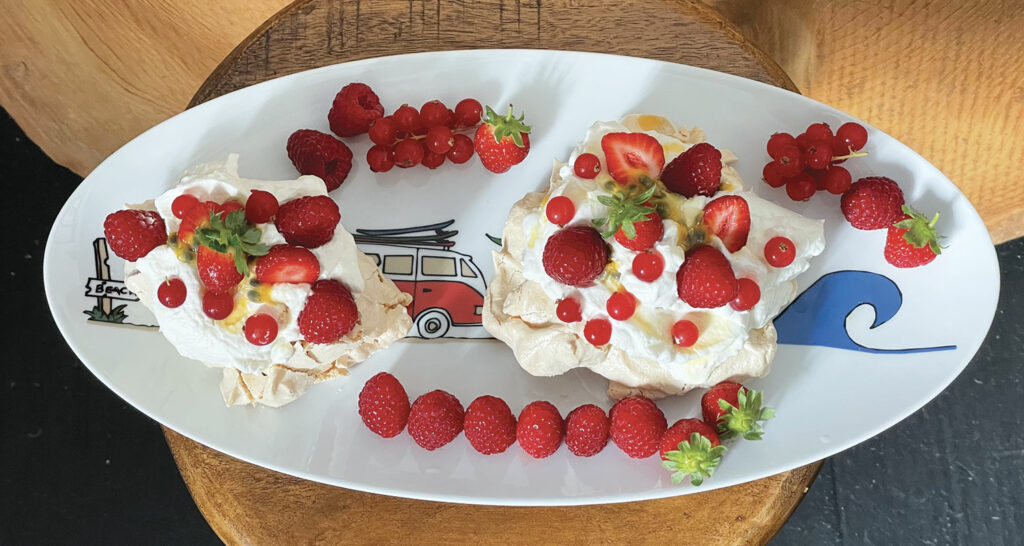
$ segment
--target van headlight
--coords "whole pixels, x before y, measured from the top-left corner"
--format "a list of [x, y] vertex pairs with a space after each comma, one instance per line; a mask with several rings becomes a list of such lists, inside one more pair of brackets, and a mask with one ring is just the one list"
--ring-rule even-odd
[[483, 307], [478, 305], [479, 306], [475, 306], [474, 313], [474, 314], [478, 316], [482, 315], [482, 311]]

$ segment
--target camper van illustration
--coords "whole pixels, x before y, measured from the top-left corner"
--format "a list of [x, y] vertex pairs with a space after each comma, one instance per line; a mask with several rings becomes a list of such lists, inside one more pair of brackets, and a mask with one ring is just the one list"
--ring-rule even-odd
[[412, 295], [413, 301], [408, 310], [415, 326], [409, 335], [427, 339], [446, 338], [489, 338], [489, 334], [482, 327], [482, 316], [486, 283], [483, 274], [470, 255], [451, 250], [456, 243], [450, 239], [460, 232], [449, 229], [454, 219], [435, 224], [405, 228], [372, 230], [358, 229], [352, 234], [360, 249], [377, 263], [384, 275], [391, 279], [400, 290]]

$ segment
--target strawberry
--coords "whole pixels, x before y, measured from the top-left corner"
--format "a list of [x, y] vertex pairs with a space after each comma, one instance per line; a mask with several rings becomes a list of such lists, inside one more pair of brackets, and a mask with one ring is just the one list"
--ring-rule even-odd
[[481, 396], [474, 400], [467, 408], [464, 419], [464, 431], [467, 439], [475, 450], [484, 455], [502, 453], [516, 441], [516, 420], [508, 406], [502, 399], [492, 396]]
[[608, 133], [602, 137], [601, 146], [604, 153], [608, 172], [616, 182], [622, 185], [638, 182], [645, 177], [652, 180], [657, 179], [661, 173], [665, 163], [664, 151], [660, 143], [653, 137], [644, 133]]
[[336, 227], [340, 221], [340, 213], [337, 205], [330, 197], [321, 195], [303, 197], [286, 202], [279, 207], [275, 224], [277, 228], [289, 244], [313, 248], [319, 247], [329, 241], [333, 236]]
[[268, 283], [314, 283], [320, 274], [320, 265], [315, 255], [308, 249], [301, 247], [284, 244], [272, 246], [266, 255], [259, 257], [256, 261], [254, 269], [256, 279], [261, 282]]
[[720, 444], [719, 438], [713, 428], [703, 421], [691, 418], [678, 421], [664, 433], [661, 444], [662, 467], [673, 472], [671, 481], [676, 485], [689, 475], [692, 485], [697, 486], [701, 485], [705, 477], [710, 477], [719, 465], [726, 448]]
[[[196, 264], [201, 280], [208, 290], [215, 293], [226, 292], [236, 285], [249, 273], [247, 256], [261, 256], [266, 254], [270, 248], [260, 243], [261, 233], [259, 229], [254, 227], [246, 222], [244, 209], [236, 203], [229, 202], [238, 206], [227, 206], [228, 212], [216, 212], [211, 214], [208, 221], [194, 233], [194, 239], [197, 246], [197, 259]], [[204, 208], [197, 205], [193, 210]]]
[[408, 424], [409, 433], [417, 444], [428, 451], [432, 451], [449, 443], [457, 437], [463, 430], [464, 411], [462, 405], [456, 397], [442, 390], [434, 390], [419, 397], [412, 405], [409, 413]]
[[715, 427], [721, 439], [727, 439], [738, 435], [749, 440], [760, 440], [764, 434], [759, 422], [774, 417], [774, 410], [770, 408], [762, 408], [762, 393], [750, 390], [735, 382], [725, 381], [714, 386], [701, 397], [702, 414], [704, 421]]
[[571, 411], [567, 416], [565, 422], [565, 442], [570, 452], [577, 456], [584, 457], [589, 457], [601, 452], [608, 442], [610, 423], [605, 411], [592, 404], [585, 404]]
[[885, 259], [892, 265], [902, 268], [916, 267], [933, 261], [941, 251], [938, 241], [941, 237], [935, 232], [935, 225], [939, 217], [939, 212], [929, 221], [922, 215], [905, 204], [902, 208], [902, 215], [896, 223], [889, 227], [884, 252]]
[[201, 282], [212, 293], [225, 293], [235, 286], [242, 280], [243, 276], [236, 267], [234, 251], [221, 252], [206, 246], [199, 246], [196, 258], [196, 264]]
[[614, 444], [632, 458], [646, 458], [657, 452], [660, 440], [666, 429], [667, 423], [664, 415], [654, 402], [644, 397], [632, 396], [618, 401], [612, 408], [610, 412], [610, 436]]
[[184, 212], [177, 234], [178, 240], [188, 245], [192, 244], [195, 231], [199, 228], [204, 227], [208, 225], [211, 214], [219, 211], [220, 205], [212, 201], [207, 201], [198, 203]]
[[516, 429], [516, 437], [523, 450], [532, 457], [540, 459], [551, 455], [557, 450], [562, 441], [564, 429], [564, 423], [556, 407], [547, 401], [536, 401], [527, 405], [520, 413]]
[[110, 248], [117, 256], [129, 261], [135, 261], [143, 257], [153, 249], [167, 242], [167, 235], [165, 223], [158, 213], [152, 211], [134, 210], [121, 210], [108, 215], [104, 222], [104, 235]]
[[721, 152], [708, 143], [698, 143], [685, 151], [670, 162], [665, 168], [661, 176], [662, 181], [670, 191], [681, 194], [688, 198], [698, 195], [712, 196], [718, 191], [721, 181], [722, 169]]
[[616, 193], [611, 196], [599, 195], [596, 199], [608, 208], [609, 217], [592, 220], [595, 226], [604, 227], [602, 236], [606, 238], [612, 236], [624, 247], [640, 252], [647, 250], [660, 240], [664, 232], [663, 223], [655, 208], [650, 204], [649, 200], [657, 189], [655, 184], [639, 194]]
[[314, 283], [304, 306], [299, 315], [297, 320], [300, 333], [307, 342], [324, 344], [336, 342], [351, 331], [359, 318], [359, 310], [348, 288], [339, 281], [325, 278]]
[[882, 177], [870, 177], [857, 180], [841, 197], [841, 209], [844, 216], [854, 228], [863, 230], [886, 229], [901, 218], [901, 208], [904, 204], [904, 195], [896, 182], [888, 178]]
[[484, 167], [495, 173], [503, 173], [524, 160], [530, 150], [529, 134], [532, 128], [524, 123], [524, 115], [517, 118], [513, 117], [513, 110], [511, 104], [508, 113], [503, 117], [496, 114], [490, 107], [486, 107], [486, 113], [481, 124], [474, 133], [473, 146]]
[[726, 195], [713, 200], [706, 204], [703, 210], [703, 224], [707, 231], [720, 238], [724, 246], [732, 253], [737, 252], [746, 245], [750, 227], [750, 213], [748, 205], [745, 199], [736, 195]]
[[608, 249], [600, 234], [591, 227], [575, 226], [560, 230], [550, 237], [545, 245], [542, 260], [545, 271], [552, 279], [570, 286], [588, 286], [603, 272], [608, 260]]
[[335, 97], [328, 115], [328, 119], [331, 131], [341, 137], [353, 136], [367, 132], [373, 121], [383, 116], [384, 108], [380, 103], [378, 97], [367, 84], [359, 83], [351, 83], [342, 88]]
[[385, 438], [390, 438], [398, 435], [405, 427], [409, 417], [410, 409], [410, 401], [404, 388], [394, 376], [386, 372], [380, 372], [365, 383], [358, 397], [358, 412], [367, 428], [373, 432]]
[[328, 134], [313, 130], [304, 129], [296, 131], [289, 136], [286, 147], [288, 156], [295, 168], [303, 175], [315, 175], [324, 181], [328, 192], [338, 188], [344, 182], [352, 167], [352, 152], [344, 143]]
[[676, 273], [677, 291], [680, 298], [689, 305], [696, 308], [716, 308], [729, 303], [736, 297], [738, 290], [738, 282], [728, 261], [722, 253], [713, 247], [702, 245], [691, 249], [686, 252], [685, 260]]

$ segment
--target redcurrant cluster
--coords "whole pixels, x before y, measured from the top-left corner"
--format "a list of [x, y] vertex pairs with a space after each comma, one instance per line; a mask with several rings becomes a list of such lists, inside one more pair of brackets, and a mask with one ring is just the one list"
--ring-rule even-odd
[[468, 98], [459, 102], [453, 111], [438, 100], [427, 101], [419, 110], [409, 105], [403, 105], [390, 115], [377, 118], [368, 129], [368, 136], [375, 145], [367, 151], [367, 163], [373, 172], [386, 172], [395, 166], [406, 168], [423, 165], [431, 169], [437, 168], [447, 160], [457, 164], [466, 163], [474, 154], [473, 140], [463, 132], [470, 132], [480, 123], [483, 107], [476, 99]]
[[820, 190], [826, 190], [832, 194], [841, 195], [851, 186], [852, 178], [848, 170], [838, 165], [847, 159], [867, 155], [859, 152], [867, 143], [867, 131], [862, 125], [852, 122], [843, 123], [834, 134], [826, 122], [811, 124], [805, 132], [795, 137], [787, 133], [775, 133], [767, 141], [767, 151], [772, 160], [763, 168], [763, 180], [774, 188], [785, 186], [787, 195], [795, 201], [805, 201]]

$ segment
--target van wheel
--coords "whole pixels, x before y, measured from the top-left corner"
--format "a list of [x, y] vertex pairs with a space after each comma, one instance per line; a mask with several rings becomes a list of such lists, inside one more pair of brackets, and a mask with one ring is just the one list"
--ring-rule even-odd
[[433, 339], [443, 337], [449, 330], [451, 326], [451, 320], [448, 314], [443, 310], [434, 308], [426, 310], [418, 315], [415, 322], [416, 324], [418, 336], [427, 339]]

